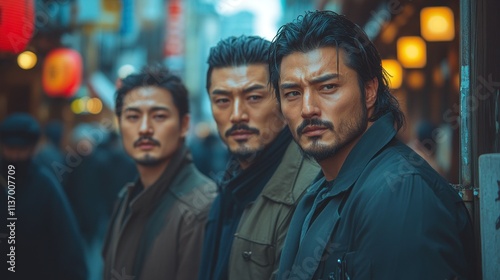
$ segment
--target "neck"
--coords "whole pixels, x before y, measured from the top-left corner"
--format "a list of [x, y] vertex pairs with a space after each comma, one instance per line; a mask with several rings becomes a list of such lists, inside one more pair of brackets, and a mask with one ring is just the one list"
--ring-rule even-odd
[[151, 166], [137, 165], [137, 167], [141, 182], [145, 189], [146, 189], [155, 183], [163, 173], [168, 165], [169, 164], [169, 160], [166, 161], [154, 166]]

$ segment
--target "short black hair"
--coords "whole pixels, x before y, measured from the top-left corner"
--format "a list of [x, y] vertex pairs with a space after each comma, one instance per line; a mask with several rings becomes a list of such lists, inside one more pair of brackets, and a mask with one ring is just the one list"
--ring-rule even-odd
[[256, 36], [250, 36], [242, 35], [238, 37], [232, 36], [218, 42], [217, 45], [211, 48], [207, 62], [209, 66], [207, 73], [206, 88], [208, 93], [211, 84], [211, 74], [214, 68], [227, 67], [233, 67], [260, 63], [268, 65], [269, 50], [271, 42], [263, 38]]
[[378, 82], [377, 97], [374, 113], [369, 121], [374, 121], [387, 113], [391, 112], [398, 130], [404, 125], [404, 116], [399, 107], [398, 100], [389, 92], [387, 73], [382, 67], [379, 53], [364, 31], [360, 27], [343, 16], [331, 11], [309, 11], [292, 22], [282, 26], [273, 40], [270, 50], [269, 65], [270, 81], [274, 88], [278, 101], [280, 101], [279, 81], [280, 77], [280, 68], [283, 57], [295, 52], [305, 53], [321, 47], [334, 47], [339, 50], [343, 49], [346, 53], [346, 64], [358, 74], [358, 80], [363, 96], [366, 83], [376, 78]]
[[174, 74], [166, 67], [162, 65], [152, 65], [150, 66], [145, 66], [140, 73], [128, 75], [122, 82], [122, 85], [116, 92], [115, 114], [120, 118], [123, 107], [123, 100], [127, 93], [137, 88], [143, 87], [154, 86], [167, 90], [171, 93], [173, 101], [179, 112], [179, 116], [180, 118], [189, 113], [188, 91], [180, 78]]

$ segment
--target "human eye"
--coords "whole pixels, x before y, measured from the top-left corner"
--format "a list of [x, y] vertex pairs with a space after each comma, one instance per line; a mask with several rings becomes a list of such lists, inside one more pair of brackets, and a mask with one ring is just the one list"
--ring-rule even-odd
[[259, 95], [251, 95], [247, 97], [247, 101], [248, 100], [251, 102], [255, 102], [261, 100], [263, 97]]
[[335, 84], [324, 84], [326, 85], [322, 85], [320, 89], [320, 90], [325, 91], [330, 91], [334, 90], [339, 86]]
[[214, 101], [215, 104], [221, 105], [229, 103], [229, 99], [227, 98], [216, 98]]
[[139, 115], [136, 113], [129, 113], [125, 115], [125, 119], [129, 121], [137, 121], [139, 119]]
[[300, 92], [296, 91], [291, 91], [289, 92], [285, 92], [283, 96], [284, 96], [284, 98], [288, 99], [292, 99], [298, 97], [300, 94]]
[[153, 117], [154, 119], [158, 121], [162, 121], [166, 119], [167, 119], [168, 115], [167, 117], [167, 114], [163, 113], [156, 113], [158, 114], [154, 114]]

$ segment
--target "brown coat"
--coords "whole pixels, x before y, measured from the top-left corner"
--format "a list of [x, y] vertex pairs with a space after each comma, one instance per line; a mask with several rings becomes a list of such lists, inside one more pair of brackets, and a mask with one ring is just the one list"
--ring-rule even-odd
[[296, 205], [299, 199], [321, 170], [316, 163], [303, 158], [296, 143], [292, 142], [287, 149], [281, 163], [254, 203], [248, 206], [243, 213], [237, 229], [231, 250], [228, 275], [230, 280], [264, 280], [271, 279], [278, 268], [281, 253], [288, 227]]
[[208, 212], [214, 197], [216, 188], [214, 183], [199, 172], [190, 160], [187, 150], [183, 148], [174, 157], [162, 176], [149, 188], [142, 190], [142, 186], [138, 183], [126, 186], [119, 200], [109, 228], [103, 252], [105, 264], [104, 280], [121, 279], [132, 279], [151, 280], [158, 279], [191, 280], [197, 277], [206, 220]]

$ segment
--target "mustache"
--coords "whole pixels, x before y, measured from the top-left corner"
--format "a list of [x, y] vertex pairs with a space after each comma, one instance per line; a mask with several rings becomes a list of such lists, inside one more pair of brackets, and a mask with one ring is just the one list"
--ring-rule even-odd
[[225, 137], [229, 137], [232, 133], [238, 130], [244, 130], [249, 131], [258, 135], [260, 134], [260, 131], [256, 128], [251, 127], [245, 124], [235, 124], [229, 129], [225, 132]]
[[159, 141], [155, 139], [150, 136], [142, 136], [134, 142], [133, 146], [135, 147], [139, 146], [140, 142], [145, 141], [151, 142], [154, 144], [152, 145], [160, 146], [160, 142]]
[[334, 128], [333, 123], [326, 121], [325, 121], [318, 119], [305, 119], [299, 126], [296, 130], [297, 134], [300, 138], [301, 135], [302, 137], [303, 131], [306, 127], [310, 125], [326, 127], [326, 128], [332, 130], [333, 132]]

